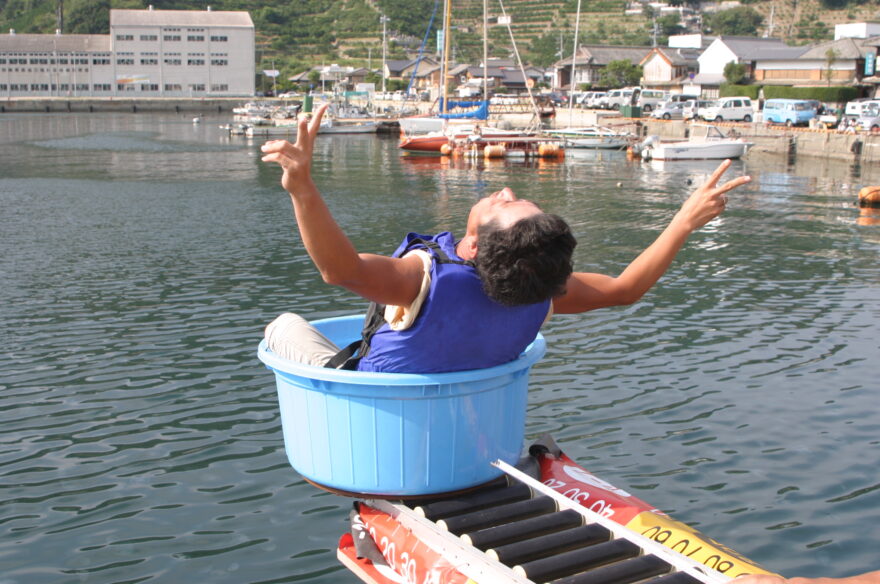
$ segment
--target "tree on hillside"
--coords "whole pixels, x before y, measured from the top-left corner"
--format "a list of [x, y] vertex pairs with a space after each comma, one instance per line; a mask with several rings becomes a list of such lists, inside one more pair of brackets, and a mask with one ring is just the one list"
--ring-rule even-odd
[[828, 87], [830, 86], [833, 78], [834, 72], [833, 67], [839, 55], [837, 51], [833, 48], [829, 48], [825, 54], [825, 70], [823, 71], [823, 75], [826, 79]]
[[546, 33], [541, 36], [535, 38], [531, 41], [527, 55], [529, 61], [533, 64], [540, 67], [548, 67], [559, 60], [559, 47], [557, 35], [554, 33]]
[[716, 35], [749, 36], [757, 36], [758, 29], [763, 23], [763, 18], [757, 11], [747, 6], [742, 6], [722, 11], [710, 16], [704, 17], [704, 27], [706, 31]]
[[110, 0], [69, 0], [65, 8], [64, 23], [64, 33], [71, 34], [109, 34], [109, 24]]
[[658, 28], [658, 32], [661, 38], [662, 44], [666, 44], [666, 40], [669, 36], [681, 34], [685, 32], [685, 28], [681, 23], [681, 19], [679, 13], [672, 13], [659, 17], [656, 21]]
[[732, 60], [725, 65], [723, 72], [725, 79], [728, 83], [736, 85], [741, 83], [746, 77], [747, 69], [745, 64], [733, 62]]
[[642, 76], [642, 67], [637, 65], [633, 65], [629, 60], [623, 59], [609, 62], [600, 75], [599, 84], [603, 87], [616, 88], [638, 84]]

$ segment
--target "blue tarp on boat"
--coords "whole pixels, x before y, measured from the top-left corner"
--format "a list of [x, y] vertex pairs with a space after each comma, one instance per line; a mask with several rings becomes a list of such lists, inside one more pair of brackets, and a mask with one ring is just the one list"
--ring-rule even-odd
[[[489, 103], [487, 100], [479, 101], [456, 101], [450, 100], [448, 103], [448, 109], [456, 108], [460, 109], [477, 108], [472, 111], [453, 113], [439, 114], [438, 117], [446, 119], [475, 119], [486, 120], [489, 116]], [[443, 112], [443, 100], [441, 97], [439, 110]]]

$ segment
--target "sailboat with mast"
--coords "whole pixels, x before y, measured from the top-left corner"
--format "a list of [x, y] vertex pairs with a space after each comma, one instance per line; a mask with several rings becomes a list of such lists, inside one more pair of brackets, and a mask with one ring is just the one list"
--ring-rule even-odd
[[[548, 134], [561, 138], [566, 147], [575, 148], [608, 149], [620, 149], [624, 148], [633, 142], [635, 137], [627, 132], [620, 132], [607, 127], [596, 125], [575, 127], [568, 127], [549, 130]], [[569, 123], [573, 118], [574, 94], [576, 86], [576, 65], [578, 50], [581, 7], [581, 0], [578, 0], [575, 23], [574, 44], [571, 63], [569, 110]]]
[[[442, 39], [443, 43], [440, 70], [440, 93], [438, 101], [438, 113], [433, 116], [417, 116], [400, 119], [401, 137], [401, 148], [417, 151], [423, 150], [425, 145], [439, 141], [440, 135], [444, 135], [450, 126], [450, 120], [481, 121], [488, 119], [488, 99], [485, 69], [484, 70], [484, 83], [482, 99], [478, 101], [450, 101], [448, 94], [449, 62], [452, 0], [444, 0], [443, 11]], [[484, 63], [487, 50], [487, 37], [485, 33], [487, 8], [484, 0]], [[460, 129], [468, 132], [472, 131], [472, 124]], [[433, 16], [428, 28], [428, 34], [433, 23]], [[452, 108], [465, 111], [450, 112]], [[428, 133], [435, 134], [429, 138], [425, 137]]]
[[[482, 154], [488, 147], [493, 152], [536, 156], [540, 152], [552, 152], [555, 157], [560, 154], [559, 139], [540, 135], [535, 131], [540, 124], [540, 114], [530, 88], [528, 94], [534, 110], [533, 124], [525, 130], [504, 130], [487, 125], [489, 103], [488, 76], [488, 0], [483, 0], [483, 84], [482, 99], [477, 102], [453, 102], [448, 99], [448, 60], [450, 41], [451, 0], [445, 0], [444, 11], [443, 55], [441, 67], [441, 87], [440, 112], [434, 119], [439, 126], [439, 130], [415, 135], [406, 120], [401, 120], [401, 138], [399, 146], [402, 150], [412, 153], [437, 153], [446, 154], [466, 152], [473, 154]], [[477, 106], [476, 111], [450, 113], [450, 107]], [[523, 67], [511, 32], [511, 38], [521, 71]], [[498, 0], [503, 13], [505, 6]], [[427, 118], [421, 118], [422, 125]]]

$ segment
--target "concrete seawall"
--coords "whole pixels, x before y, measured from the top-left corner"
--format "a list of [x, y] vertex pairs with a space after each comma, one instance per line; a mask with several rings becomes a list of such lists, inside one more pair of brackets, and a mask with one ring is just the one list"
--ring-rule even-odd
[[37, 112], [50, 113], [93, 112], [133, 113], [142, 112], [175, 112], [214, 113], [231, 112], [233, 108], [248, 100], [248, 98], [212, 98], [196, 99], [174, 98], [132, 98], [124, 97], [92, 98], [58, 98], [14, 98], [0, 99], [0, 113], [32, 113]]

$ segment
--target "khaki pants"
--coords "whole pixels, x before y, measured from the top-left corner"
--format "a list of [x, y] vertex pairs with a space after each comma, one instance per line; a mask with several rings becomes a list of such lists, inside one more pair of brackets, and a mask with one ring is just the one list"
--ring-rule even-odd
[[328, 339], [306, 320], [294, 313], [283, 313], [268, 325], [265, 330], [265, 339], [270, 350], [281, 358], [314, 366], [323, 367], [328, 360], [339, 352], [340, 348]]

